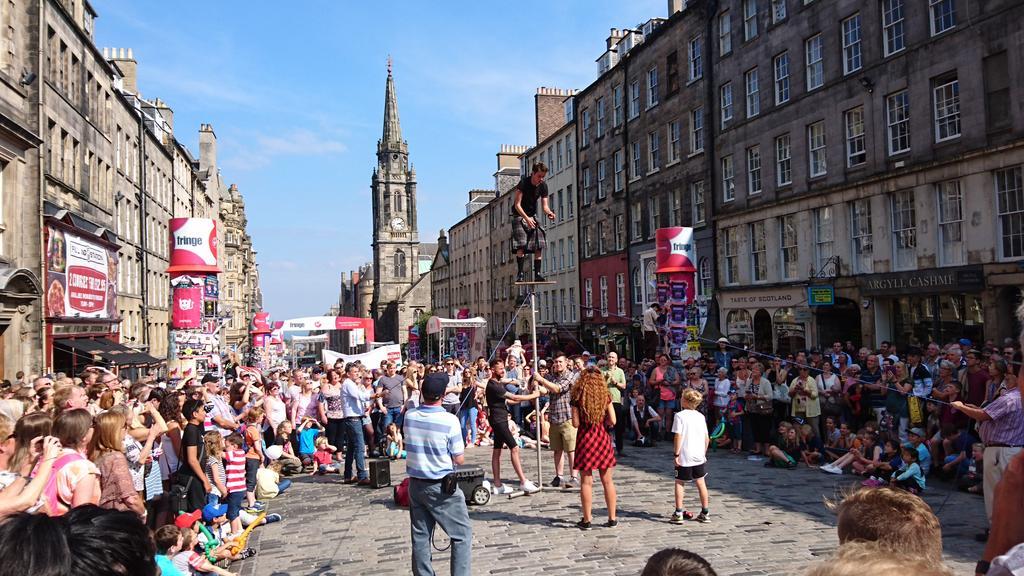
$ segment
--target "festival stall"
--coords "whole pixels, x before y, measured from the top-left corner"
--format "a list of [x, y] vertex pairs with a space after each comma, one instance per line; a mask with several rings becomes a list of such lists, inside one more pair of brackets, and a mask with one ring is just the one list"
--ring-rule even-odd
[[427, 319], [426, 330], [427, 335], [436, 335], [438, 340], [438, 350], [439, 358], [449, 355], [461, 358], [472, 359], [482, 356], [486, 356], [486, 346], [485, 335], [487, 322], [483, 317], [448, 319], [434, 316]]

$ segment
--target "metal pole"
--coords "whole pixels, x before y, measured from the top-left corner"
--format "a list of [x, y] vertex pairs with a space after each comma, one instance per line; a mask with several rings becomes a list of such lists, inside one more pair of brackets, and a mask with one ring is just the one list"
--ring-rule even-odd
[[[538, 479], [537, 486], [541, 489], [543, 485], [541, 445], [542, 425], [539, 397], [534, 399], [534, 404], [536, 423], [536, 446], [537, 468]], [[533, 374], [538, 375], [539, 361], [537, 344], [536, 321], [537, 312], [536, 307], [536, 291], [531, 289], [530, 293], [531, 313], [530, 319], [531, 331], [531, 336], [533, 351]]]

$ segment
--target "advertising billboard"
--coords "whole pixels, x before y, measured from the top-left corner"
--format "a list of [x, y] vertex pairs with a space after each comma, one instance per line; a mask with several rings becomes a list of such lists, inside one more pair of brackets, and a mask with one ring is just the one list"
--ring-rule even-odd
[[173, 329], [197, 329], [202, 327], [203, 307], [203, 287], [199, 286], [179, 287], [173, 290], [172, 325]]
[[118, 258], [116, 250], [57, 227], [47, 225], [46, 274], [46, 287], [45, 298], [46, 316], [52, 318], [77, 318], [116, 319], [116, 285]]
[[202, 272], [219, 273], [218, 262], [218, 240], [215, 220], [202, 218], [173, 218], [169, 220], [170, 264], [167, 271], [171, 273], [188, 272]]

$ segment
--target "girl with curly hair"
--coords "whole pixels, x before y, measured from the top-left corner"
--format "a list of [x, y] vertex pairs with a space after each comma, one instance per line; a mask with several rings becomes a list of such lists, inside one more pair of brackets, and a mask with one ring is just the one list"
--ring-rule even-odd
[[601, 373], [598, 369], [592, 367], [585, 370], [572, 390], [572, 423], [578, 430], [575, 457], [573, 468], [579, 471], [581, 478], [581, 499], [583, 518], [576, 525], [582, 530], [591, 530], [591, 512], [593, 496], [593, 470], [598, 469], [603, 487], [609, 518], [606, 526], [613, 527], [617, 525], [616, 512], [616, 492], [612, 477], [612, 470], [616, 463], [615, 455], [607, 429], [615, 425], [616, 417], [607, 386]]

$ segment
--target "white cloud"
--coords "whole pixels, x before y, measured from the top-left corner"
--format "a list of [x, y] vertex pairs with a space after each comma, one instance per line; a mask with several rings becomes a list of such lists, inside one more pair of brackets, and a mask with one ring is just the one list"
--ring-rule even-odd
[[332, 156], [344, 153], [347, 148], [343, 142], [306, 129], [296, 129], [282, 134], [270, 134], [260, 133], [249, 139], [236, 139], [234, 145], [224, 154], [223, 166], [231, 170], [250, 171], [266, 167], [277, 158], [286, 157]]

